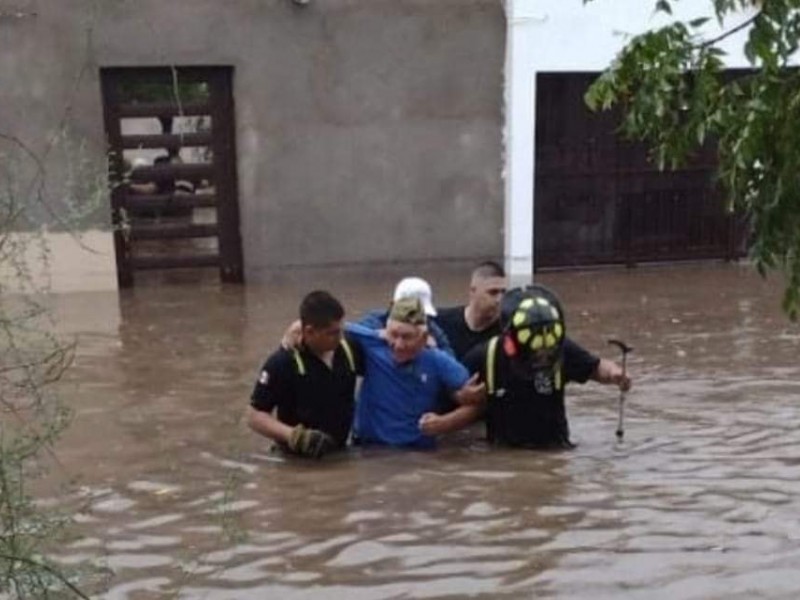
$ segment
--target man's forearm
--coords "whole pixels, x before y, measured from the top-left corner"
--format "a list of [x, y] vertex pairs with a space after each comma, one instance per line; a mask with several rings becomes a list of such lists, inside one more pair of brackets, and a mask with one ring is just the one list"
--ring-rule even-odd
[[486, 402], [486, 387], [484, 383], [478, 383], [480, 377], [476, 372], [461, 388], [452, 392], [451, 396], [455, 403], [461, 405], [478, 405]]
[[465, 405], [460, 406], [449, 412], [440, 416], [440, 429], [441, 433], [448, 433], [462, 429], [474, 422], [480, 417], [483, 407], [479, 405]]
[[275, 441], [282, 443], [288, 443], [293, 428], [283, 423], [271, 414], [251, 407], [248, 419], [248, 423], [251, 429], [256, 432]]

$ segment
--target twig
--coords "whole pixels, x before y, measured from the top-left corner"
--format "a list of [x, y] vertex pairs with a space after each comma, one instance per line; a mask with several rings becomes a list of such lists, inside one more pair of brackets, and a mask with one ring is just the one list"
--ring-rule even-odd
[[762, 11], [758, 11], [755, 15], [728, 31], [724, 32], [718, 36], [709, 40], [703, 42], [696, 46], [697, 49], [703, 49], [716, 44], [730, 36], [746, 28], [751, 25], [762, 15]]
[[72, 591], [75, 595], [84, 600], [89, 600], [91, 599], [73, 584], [62, 574], [57, 570], [48, 565], [26, 557], [12, 556], [0, 553], [0, 559], [4, 559], [10, 562], [21, 562], [26, 564], [43, 570], [54, 576]]

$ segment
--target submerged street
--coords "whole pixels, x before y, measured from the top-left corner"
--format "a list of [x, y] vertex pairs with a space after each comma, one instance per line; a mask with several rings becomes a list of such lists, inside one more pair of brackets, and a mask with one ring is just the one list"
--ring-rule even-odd
[[[800, 492], [800, 329], [780, 312], [781, 281], [760, 279], [750, 266], [715, 264], [542, 274], [536, 278], [559, 292], [565, 307], [569, 335], [597, 354], [616, 360], [619, 352], [605, 340], [618, 337], [635, 348], [627, 363], [635, 385], [627, 397], [624, 443], [615, 441], [618, 392], [593, 383], [568, 388], [567, 404], [576, 451], [556, 453], [489, 449], [480, 439], [480, 428], [448, 437], [434, 453], [352, 449], [346, 456], [314, 462], [283, 459], [246, 428], [243, 418], [257, 370], [295, 314], [303, 292], [324, 286], [343, 300], [351, 317], [388, 303], [395, 279], [386, 277], [223, 287], [217, 284], [141, 286], [126, 291], [61, 294], [56, 300], [60, 327], [78, 338], [78, 357], [61, 386], [63, 399], [75, 410], [75, 419], [56, 450], [59, 460], [46, 486], [54, 497], [69, 480], [68, 503], [80, 510], [72, 541], [56, 550], [57, 559], [71, 565], [86, 561], [112, 572], [103, 599], [198, 598], [217, 600], [248, 598], [377, 600], [395, 598], [736, 599], [795, 597], [800, 586], [800, 529], [794, 501]], [[439, 307], [466, 300], [467, 274], [424, 272]]]

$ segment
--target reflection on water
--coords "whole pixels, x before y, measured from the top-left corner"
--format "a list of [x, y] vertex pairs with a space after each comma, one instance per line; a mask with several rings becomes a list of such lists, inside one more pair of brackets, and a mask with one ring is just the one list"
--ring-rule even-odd
[[[625, 444], [615, 442], [617, 395], [610, 387], [573, 386], [568, 403], [577, 450], [567, 453], [490, 450], [478, 440], [479, 431], [461, 432], [435, 452], [355, 451], [317, 464], [270, 455], [264, 442], [247, 431], [241, 421], [256, 370], [295, 313], [297, 300], [307, 288], [325, 286], [342, 297], [352, 313], [385, 304], [394, 283], [390, 278], [237, 288], [171, 286], [138, 288], [122, 294], [77, 294], [58, 297], [63, 323], [80, 338], [79, 355], [63, 391], [78, 413], [59, 450], [60, 474], [78, 479], [71, 501], [80, 508], [76, 540], [58, 551], [63, 562], [91, 561], [114, 572], [103, 598], [307, 599], [481, 598], [795, 598], [800, 587], [800, 529], [792, 501], [800, 494], [800, 420], [794, 403], [800, 394], [800, 331], [779, 313], [780, 283], [761, 281], [745, 267], [719, 265], [627, 271], [547, 274], [540, 277], [563, 295], [571, 335], [605, 357], [617, 358], [605, 339], [618, 336], [636, 348], [629, 363], [637, 384], [628, 397]], [[462, 301], [466, 276], [422, 272], [433, 282], [439, 306]]]

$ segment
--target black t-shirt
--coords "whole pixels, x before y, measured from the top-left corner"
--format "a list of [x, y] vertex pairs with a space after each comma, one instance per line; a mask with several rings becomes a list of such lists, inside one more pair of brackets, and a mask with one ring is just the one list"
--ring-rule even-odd
[[363, 363], [359, 346], [351, 341], [347, 344], [352, 352], [353, 366], [342, 344], [337, 348], [330, 368], [317, 356], [305, 349], [290, 351], [281, 348], [272, 354], [265, 363], [251, 395], [251, 406], [259, 411], [270, 412], [277, 407], [277, 419], [289, 426], [302, 424], [310, 428], [318, 429], [332, 436], [341, 447], [346, 443], [353, 417], [356, 374], [361, 372]]
[[499, 320], [482, 331], [473, 331], [468, 325], [465, 319], [465, 306], [439, 309], [436, 321], [446, 335], [457, 359], [462, 360], [472, 348], [484, 342], [501, 333]]
[[564, 385], [570, 381], [584, 383], [594, 372], [599, 362], [598, 358], [567, 338], [564, 345], [560, 364], [553, 368], [542, 369], [523, 373], [513, 364], [502, 348], [502, 338], [499, 338], [495, 349], [494, 372], [494, 386], [488, 385], [487, 366], [488, 342], [473, 349], [464, 359], [464, 363], [471, 373], [478, 372], [482, 381], [487, 383], [488, 399], [486, 417], [487, 437], [490, 442], [510, 446], [533, 447], [561, 447], [570, 445], [568, 424], [564, 402]]

